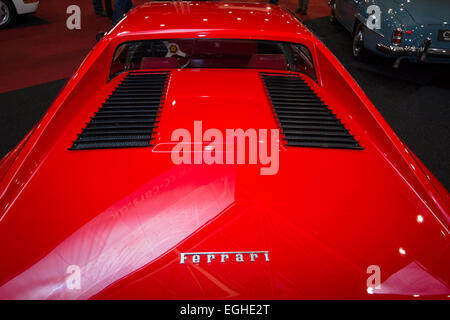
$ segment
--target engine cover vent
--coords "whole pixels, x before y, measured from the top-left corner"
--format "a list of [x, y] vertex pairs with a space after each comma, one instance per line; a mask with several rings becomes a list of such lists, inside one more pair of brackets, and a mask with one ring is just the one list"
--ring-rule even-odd
[[298, 74], [274, 73], [260, 73], [263, 80], [283, 134], [288, 146], [301, 147], [314, 147], [348, 149], [363, 149], [353, 136], [310, 87]]
[[130, 72], [122, 81], [102, 106], [95, 114], [90, 121], [78, 136], [69, 150], [99, 149], [114, 148], [144, 147], [151, 146], [151, 140], [156, 128], [157, 120], [162, 107], [167, 89], [167, 85], [169, 77], [169, 72]]

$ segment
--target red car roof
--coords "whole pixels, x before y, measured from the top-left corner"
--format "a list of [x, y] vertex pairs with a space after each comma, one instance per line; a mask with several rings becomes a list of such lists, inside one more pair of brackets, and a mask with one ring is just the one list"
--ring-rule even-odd
[[298, 40], [311, 37], [311, 32], [292, 15], [280, 7], [264, 3], [232, 2], [198, 2], [172, 1], [170, 2], [150, 2], [135, 8], [119, 23], [108, 33], [112, 37], [128, 37], [132, 36], [147, 37], [208, 37], [212, 35], [216, 37], [229, 37], [271, 39], [283, 40], [283, 38], [291, 40]]

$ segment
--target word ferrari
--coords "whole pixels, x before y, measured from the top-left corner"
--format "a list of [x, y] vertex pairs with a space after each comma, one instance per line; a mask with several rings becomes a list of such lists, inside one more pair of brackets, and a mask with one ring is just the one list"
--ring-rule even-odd
[[209, 252], [187, 253], [181, 253], [180, 260], [180, 264], [184, 264], [188, 258], [188, 256], [192, 256], [191, 261], [196, 264], [200, 263], [201, 259], [201, 256], [206, 256], [207, 263], [210, 263], [218, 257], [217, 261], [221, 260], [220, 263], [224, 263], [231, 260], [237, 262], [243, 262], [247, 261], [254, 262], [261, 256], [264, 256], [264, 261], [269, 262], [269, 251], [243, 251], [241, 252]]

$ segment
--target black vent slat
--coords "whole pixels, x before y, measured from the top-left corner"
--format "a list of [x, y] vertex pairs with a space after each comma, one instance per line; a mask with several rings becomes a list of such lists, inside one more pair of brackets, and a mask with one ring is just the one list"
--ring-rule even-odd
[[345, 128], [342, 128], [342, 126], [332, 125], [328, 126], [320, 125], [308, 125], [298, 124], [294, 125], [287, 124], [283, 125], [284, 131], [293, 130], [309, 130], [314, 131], [312, 130], [323, 131], [340, 131], [347, 132]]
[[322, 105], [312, 106], [306, 105], [308, 106], [280, 106], [275, 108], [277, 112], [280, 111], [312, 111], [323, 110], [323, 106]]
[[147, 95], [152, 92], [149, 90], [143, 90], [139, 91], [133, 90], [129, 90], [131, 91], [117, 91], [111, 96], [112, 98], [117, 97], [141, 97]]
[[133, 86], [135, 87], [125, 86], [117, 88], [114, 94], [118, 94], [120, 93], [132, 91], [140, 93], [160, 93], [161, 91], [161, 87], [153, 86], [150, 87], [149, 85], [145, 86]]
[[347, 149], [362, 149], [357, 142], [354, 144], [350, 144], [346, 142], [344, 143], [334, 142], [322, 143], [324, 142], [319, 142], [303, 141], [299, 142], [295, 141], [291, 141], [290, 143], [289, 141], [289, 146], [300, 147], [309, 147], [326, 148]]
[[165, 79], [164, 78], [152, 79], [148, 79], [132, 78], [128, 78], [130, 79], [126, 79], [122, 82], [124, 86], [125, 85], [137, 85], [147, 83], [145, 84], [151, 83], [156, 85], [159, 86], [161, 85], [161, 81]]
[[129, 102], [130, 98], [128, 101], [110, 101], [104, 103], [105, 106], [117, 106], [117, 105], [125, 107], [138, 106], [160, 105], [159, 104], [160, 99], [146, 100], [145, 102], [144, 100], [130, 101]]
[[351, 142], [351, 144], [354, 140], [356, 142], [351, 136], [349, 138], [345, 137], [335, 137], [315, 136], [308, 136], [303, 135], [299, 136], [294, 136], [287, 138], [286, 139], [286, 140], [291, 141], [303, 141], [320, 142], [318, 141], [327, 142]]
[[152, 81], [164, 79], [165, 75], [160, 76], [152, 75], [148, 75], [150, 76], [139, 74], [141, 75], [131, 75], [125, 79], [124, 80], [125, 82], [134, 81], [132, 80], [147, 81]]
[[158, 82], [147, 83], [141, 82], [133, 82], [135, 83], [121, 84], [121, 89], [134, 89], [132, 88], [139, 89], [145, 89], [149, 87], [150, 85], [152, 88], [153, 89], [159, 89], [164, 87], [164, 85], [162, 85]]
[[155, 79], [150, 80], [135, 78], [127, 78], [121, 83], [124, 87], [129, 86], [134, 86], [153, 85], [156, 87], [160, 87], [165, 85], [161, 83], [161, 81], [165, 81], [165, 78]]
[[269, 88], [280, 88], [278, 87], [293, 89], [308, 89], [308, 88], [305, 84], [300, 82], [296, 83], [280, 82], [276, 82], [266, 86]]
[[322, 116], [323, 115], [327, 116], [333, 113], [330, 112], [332, 111], [326, 110], [319, 110], [309, 111], [301, 110], [297, 111], [291, 110], [288, 111], [284, 110], [277, 110], [277, 114], [282, 115], [318, 115]]
[[340, 125], [339, 121], [337, 120], [331, 119], [327, 121], [313, 120], [299, 120], [283, 119], [279, 119], [279, 121], [282, 126], [287, 124], [294, 125], [312, 125], [329, 126], [333, 126]]
[[[286, 106], [297, 106], [300, 104], [296, 101], [291, 101], [287, 102], [286, 101], [282, 102], [277, 102], [277, 106], [281, 107]], [[325, 106], [323, 102], [310, 102], [312, 101], [307, 102], [303, 101], [301, 105], [302, 106], [316, 106], [323, 107]], [[275, 109], [278, 107], [274, 107]]]
[[309, 135], [314, 136], [319, 136], [317, 137], [324, 136], [347, 137], [351, 137], [351, 136], [348, 132], [342, 131], [324, 131], [314, 130], [316, 131], [310, 130], [301, 130], [291, 129], [287, 129], [282, 132], [294, 135], [309, 136]]
[[293, 120], [297, 119], [302, 120], [319, 120], [333, 122], [339, 122], [339, 120], [328, 115], [315, 116], [309, 115], [280, 115], [282, 114], [278, 115], [278, 118], [284, 120], [289, 119], [293, 119]]
[[133, 83], [125, 84], [121, 85], [121, 90], [127, 90], [134, 89], [138, 90], [147, 89], [150, 87], [151, 87], [151, 89], [155, 91], [164, 87], [165, 86], [158, 83], [154, 82], [156, 83]]
[[143, 135], [152, 134], [153, 130], [145, 128], [146, 129], [138, 130], [123, 129], [121, 130], [111, 130], [91, 131], [84, 132], [78, 135], [81, 137], [99, 136], [108, 135], [115, 135], [113, 136], [122, 135], [132, 134]]
[[[160, 94], [151, 94], [147, 93], [146, 95], [133, 95], [133, 100], [138, 101], [145, 101], [151, 99], [158, 99], [158, 100], [163, 96]], [[112, 101], [129, 101], [129, 97], [127, 95], [126, 97], [113, 95], [107, 100]]]
[[160, 92], [160, 90], [155, 91], [151, 90], [139, 89], [122, 89], [124, 90], [119, 90], [115, 91], [114, 95], [117, 96], [129, 95], [133, 95], [137, 94], [141, 96], [143, 95], [141, 94], [147, 94], [151, 92]]
[[287, 100], [296, 100], [294, 101], [301, 100], [308, 100], [321, 101], [319, 98], [313, 95], [309, 94], [294, 93], [290, 93], [289, 98], [286, 97], [286, 93], [282, 94], [281, 93], [279, 94], [275, 94], [271, 95], [271, 100], [278, 100], [282, 101]]
[[158, 74], [156, 73], [143, 73], [135, 72], [131, 74], [126, 78], [128, 79], [132, 79], [136, 78], [141, 79], [159, 79], [164, 78], [165, 74], [165, 72], [162, 72]]
[[152, 129], [156, 128], [156, 125], [148, 125], [147, 123], [141, 124], [137, 124], [131, 125], [127, 123], [125, 126], [114, 125], [94, 124], [89, 124], [83, 131], [83, 133], [90, 132], [95, 132], [113, 130], [111, 131], [130, 130], [137, 130], [148, 129]]
[[74, 146], [76, 145], [76, 147], [74, 147], [70, 148], [70, 150], [76, 150], [99, 149], [104, 149], [119, 148], [140, 147], [144, 147], [151, 146], [147, 140], [131, 140], [127, 141], [121, 141], [99, 142], [80, 142], [78, 141], [74, 142]]
[[[320, 100], [318, 97], [310, 93], [295, 92], [293, 92], [289, 94], [289, 98], [300, 99], [304, 99], [302, 100], [309, 99]], [[275, 93], [271, 94], [271, 98], [272, 100], [276, 99], [280, 99], [282, 100], [286, 99], [286, 95], [285, 91], [284, 93], [279, 92], [281, 93]]]
[[160, 82], [164, 80], [147, 81], [133, 80], [129, 80], [131, 81], [126, 81], [121, 84], [122, 89], [123, 88], [138, 87], [148, 87], [149, 85], [153, 87], [154, 88], [160, 88], [165, 86]]
[[159, 74], [153, 73], [146, 74], [144, 73], [136, 73], [138, 72], [130, 74], [127, 77], [127, 79], [139, 79], [137, 80], [146, 79], [165, 79], [166, 74], [163, 72]]
[[275, 73], [261, 73], [262, 78], [265, 85], [268, 96], [271, 102], [282, 132], [288, 146], [299, 147], [313, 147], [347, 149], [362, 149], [359, 143], [315, 92], [311, 88], [298, 74]]
[[94, 124], [95, 123], [105, 122], [115, 123], [136, 122], [140, 122], [144, 121], [147, 122], [151, 121], [153, 122], [157, 116], [156, 114], [147, 114], [142, 116], [134, 115], [114, 115], [96, 116], [92, 118]]
[[288, 97], [273, 97], [270, 99], [274, 102], [293, 102], [297, 103], [302, 102], [320, 102], [322, 101], [318, 98], [306, 97], [299, 97], [292, 96]]
[[156, 114], [160, 111], [156, 109], [149, 109], [151, 110], [143, 109], [145, 108], [135, 110], [130, 108], [128, 109], [129, 108], [125, 109], [110, 109], [104, 110], [100, 113], [97, 112], [96, 114], [103, 115], [121, 115], [125, 116], [134, 115], [143, 115]]
[[122, 106], [104, 106], [102, 109], [102, 110], [107, 111], [125, 111], [129, 112], [140, 111], [155, 111], [159, 110], [160, 106], [152, 105], [148, 105], [150, 106], [129, 106], [125, 108]]
[[[144, 91], [142, 92], [130, 92], [132, 93], [126, 92], [122, 93], [120, 92], [118, 93], [116, 92], [110, 96], [111, 99], [135, 97], [138, 98], [144, 98], [149, 96], [149, 91]], [[155, 92], [154, 95], [159, 94]]]
[[119, 119], [121, 120], [115, 119], [92, 119], [90, 123], [95, 124], [112, 124], [121, 125], [140, 124], [138, 123], [145, 124], [153, 124], [155, 120], [156, 116], [151, 118], [141, 119], [134, 118], [136, 119]]
[[310, 88], [306, 86], [296, 86], [290, 87], [284, 86], [280, 86], [280, 84], [275, 84], [277, 85], [270, 85], [266, 86], [275, 92], [282, 91], [286, 90], [286, 91], [305, 92], [310, 92]]
[[145, 75], [137, 75], [135, 76], [127, 76], [126, 80], [125, 78], [124, 81], [126, 83], [131, 83], [150, 82], [154, 82], [159, 84], [158, 80], [159, 81], [165, 81], [165, 75], [164, 75], [160, 77], [152, 75], [147, 76]]
[[154, 125], [152, 121], [150, 120], [145, 120], [147, 121], [142, 121], [138, 122], [134, 121], [135, 122], [125, 122], [127, 121], [116, 122], [109, 124], [102, 122], [94, 123], [92, 122], [88, 123], [85, 129], [97, 129], [104, 128], [102, 129], [109, 128], [118, 128], [116, 129], [127, 127], [148, 127]]
[[69, 150], [121, 148], [151, 146], [151, 141], [157, 127], [158, 119], [165, 96], [169, 76], [169, 72], [142, 73], [136, 72], [132, 72], [127, 75], [86, 125]]
[[143, 114], [112, 114], [96, 113], [96, 114], [93, 118], [94, 120], [107, 119], [116, 119], [120, 121], [120, 120], [125, 119], [133, 119], [137, 120], [142, 119], [154, 118], [157, 116], [157, 112], [147, 112]]
[[107, 135], [97, 136], [79, 136], [77, 142], [98, 142], [117, 141], [123, 141], [144, 140], [149, 140], [151, 139], [151, 135], [144, 135], [140, 134], [138, 135], [111, 135], [105, 136]]
[[129, 101], [132, 99], [130, 99], [127, 101], [109, 101], [104, 104], [104, 105], [109, 106], [121, 105], [125, 107], [127, 106], [142, 105], [157, 104], [159, 103], [161, 99], [158, 99], [154, 98], [156, 99], [141, 100], [133, 101]]
[[[148, 92], [150, 93], [152, 91], [146, 90], [147, 87], [151, 85], [138, 85], [140, 86], [134, 85], [136, 86], [124, 86], [123, 85], [122, 90], [144, 90], [144, 92]], [[165, 87], [161, 86], [163, 87], [155, 87], [152, 89], [156, 89], [159, 91], [153, 91], [153, 93], [158, 92], [159, 92]]]

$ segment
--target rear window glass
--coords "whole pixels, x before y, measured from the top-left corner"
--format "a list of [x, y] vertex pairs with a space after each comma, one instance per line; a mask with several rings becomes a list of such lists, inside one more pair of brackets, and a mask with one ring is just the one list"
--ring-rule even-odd
[[212, 39], [169, 39], [167, 40], [149, 40], [128, 42], [120, 44], [115, 52], [110, 73], [111, 78], [122, 72], [132, 70], [200, 68], [227, 68], [280, 70], [301, 72], [315, 79], [315, 71], [310, 52], [306, 46], [300, 44], [285, 42], [254, 40]]

